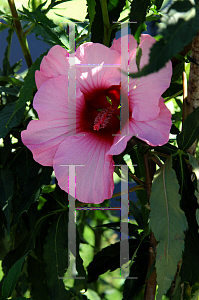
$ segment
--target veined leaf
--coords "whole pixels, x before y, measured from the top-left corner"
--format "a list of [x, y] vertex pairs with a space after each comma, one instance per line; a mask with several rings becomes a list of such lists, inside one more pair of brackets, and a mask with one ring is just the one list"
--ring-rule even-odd
[[157, 279], [158, 289], [157, 300], [161, 300], [163, 295], [166, 293], [170, 286], [177, 270], [177, 265], [182, 256], [182, 252], [184, 249], [184, 232], [187, 228], [187, 222], [184, 213], [180, 208], [180, 203], [179, 186], [175, 172], [172, 168], [172, 158], [170, 156], [165, 163], [156, 173], [153, 181], [150, 202], [151, 213], [150, 214], [150, 225], [152, 232], [153, 232], [158, 243], [157, 249], [156, 262]]

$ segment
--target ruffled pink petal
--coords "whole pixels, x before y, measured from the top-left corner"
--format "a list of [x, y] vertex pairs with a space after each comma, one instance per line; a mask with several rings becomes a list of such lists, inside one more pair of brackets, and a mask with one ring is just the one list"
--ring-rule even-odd
[[104, 89], [108, 88], [113, 85], [119, 85], [121, 80], [120, 70], [120, 56], [118, 52], [113, 50], [101, 44], [93, 43], [85, 43], [80, 46], [77, 50], [75, 55], [79, 62], [76, 66], [77, 78], [78, 83], [82, 92], [86, 94], [90, 93], [95, 89], [100, 89], [98, 88]]
[[114, 139], [113, 145], [107, 153], [107, 155], [117, 155], [124, 151], [126, 147], [128, 141], [129, 141], [132, 135], [144, 141], [148, 144], [152, 146], [159, 146], [164, 144], [168, 142], [169, 138], [170, 129], [172, 124], [171, 118], [171, 114], [169, 110], [164, 103], [164, 99], [161, 97], [159, 101], [160, 112], [158, 117], [151, 121], [143, 122], [137, 121], [131, 118], [129, 121], [129, 135], [124, 135], [123, 132], [127, 132], [126, 124], [122, 131], [121, 136], [116, 136]]
[[81, 110], [82, 106], [84, 103], [84, 97], [80, 90], [74, 87], [73, 94], [71, 90], [70, 97], [70, 103], [68, 97], [68, 77], [62, 75], [55, 78], [50, 79], [42, 85], [36, 94], [34, 100], [33, 105], [38, 114], [40, 120], [59, 120], [64, 119], [65, 124], [68, 124], [67, 120], [69, 115], [70, 120], [74, 119], [74, 126], [75, 128], [75, 123], [78, 116], [78, 111]]
[[159, 105], [160, 109], [160, 113], [159, 116], [155, 119], [151, 121], [147, 122], [139, 122], [133, 119], [130, 125], [132, 129], [135, 133], [134, 135], [136, 136], [147, 143], [152, 146], [159, 146], [164, 144], [168, 142], [169, 138], [170, 129], [172, 124], [171, 118], [171, 114], [169, 110], [164, 103], [164, 100], [161, 96]]
[[114, 185], [113, 180], [114, 162], [111, 156], [107, 161], [105, 158], [106, 152], [110, 149], [111, 143], [100, 141], [91, 133], [86, 133], [85, 136], [79, 137], [75, 136], [65, 139], [60, 145], [57, 151], [53, 162], [53, 166], [58, 183], [61, 188], [67, 192], [68, 192], [68, 167], [63, 165], [84, 165], [76, 167], [76, 198], [80, 201], [86, 203], [100, 203], [112, 196]]
[[84, 105], [84, 95], [76, 88], [76, 100], [74, 92], [73, 99], [68, 100], [68, 78], [65, 76], [58, 76], [60, 77], [50, 79], [42, 85], [35, 96], [33, 105], [37, 112], [40, 120], [34, 120], [30, 122], [26, 130], [21, 133], [23, 143], [32, 151], [34, 159], [42, 165], [53, 165], [53, 158], [59, 145], [67, 136], [76, 134], [82, 130], [81, 125], [80, 115]]
[[27, 129], [21, 132], [22, 142], [30, 149], [33, 154], [33, 159], [42, 165], [47, 166], [53, 166], [53, 160], [55, 153], [58, 148], [59, 144], [65, 139], [67, 132], [67, 126], [66, 122], [62, 119], [63, 120], [48, 120], [46, 121], [34, 120], [29, 123]]
[[51, 78], [56, 77], [60, 75], [64, 75], [68, 76], [69, 63], [68, 62], [67, 58], [70, 54], [65, 49], [58, 45], [52, 47], [48, 53], [43, 59], [40, 66], [40, 71], [37, 70], [35, 73], [35, 79], [38, 90], [44, 82]]
[[[148, 75], [137, 79], [129, 78], [129, 104], [132, 112], [132, 116], [135, 120], [140, 121], [149, 121], [155, 119], [159, 114], [159, 99], [165, 90], [169, 87], [171, 79], [172, 73], [172, 66], [170, 60], [166, 65], [166, 66], [157, 72]], [[132, 35], [122, 37], [124, 40], [124, 45], [129, 43], [129, 66], [128, 63], [128, 56], [125, 56], [126, 60], [121, 69], [127, 72], [129, 67], [129, 73], [137, 73], [136, 58], [136, 51], [137, 43]], [[155, 39], [149, 35], [141, 35], [141, 41], [139, 46], [142, 50], [142, 55], [140, 63], [141, 70], [149, 61], [149, 55], [151, 47], [155, 43]], [[117, 50], [120, 54], [121, 52], [121, 38], [117, 40], [114, 40], [111, 49]], [[122, 74], [122, 79], [125, 83], [123, 87], [124, 93], [128, 91], [128, 81], [124, 79], [126, 75]], [[123, 49], [122, 53], [125, 53], [125, 49]]]

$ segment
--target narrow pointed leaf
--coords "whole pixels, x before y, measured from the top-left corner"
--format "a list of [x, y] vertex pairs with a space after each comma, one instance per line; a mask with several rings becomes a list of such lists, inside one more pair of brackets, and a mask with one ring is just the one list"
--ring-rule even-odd
[[12, 291], [13, 292], [16, 285], [21, 272], [21, 269], [24, 262], [24, 260], [27, 254], [24, 256], [15, 263], [11, 268], [8, 273], [8, 274], [5, 279], [3, 283], [2, 290], [2, 295], [1, 300], [5, 300], [12, 295]]
[[33, 95], [33, 93], [36, 89], [35, 78], [35, 71], [39, 69], [41, 61], [46, 52], [45, 52], [35, 61], [28, 71], [27, 75], [26, 75], [24, 84], [20, 92], [19, 99], [16, 104], [15, 108], [6, 125], [8, 126], [8, 125], [16, 115], [19, 110], [23, 107], [27, 101], [30, 101]]
[[88, 11], [89, 15], [90, 26], [91, 26], [94, 19], [95, 13], [96, 13], [95, 10], [96, 3], [95, 0], [87, 0]]
[[184, 213], [180, 208], [180, 203], [179, 186], [175, 172], [172, 168], [172, 159], [170, 156], [163, 166], [156, 172], [152, 186], [150, 201], [150, 206], [151, 210], [150, 217], [150, 225], [151, 229], [154, 234], [158, 244], [157, 248], [156, 263], [157, 280], [158, 288], [157, 300], [161, 300], [163, 295], [165, 294], [170, 287], [173, 279], [177, 270], [177, 265], [182, 256], [182, 252], [184, 249], [184, 232], [187, 228], [187, 222]]

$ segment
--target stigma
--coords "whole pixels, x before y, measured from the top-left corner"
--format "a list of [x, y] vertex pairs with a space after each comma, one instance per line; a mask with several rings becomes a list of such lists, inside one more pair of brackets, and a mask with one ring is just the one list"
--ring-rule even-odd
[[113, 109], [110, 107], [106, 107], [108, 108], [104, 108], [99, 112], [94, 121], [94, 124], [93, 129], [99, 131], [99, 129], [105, 128], [107, 124], [108, 124], [111, 117], [113, 113]]

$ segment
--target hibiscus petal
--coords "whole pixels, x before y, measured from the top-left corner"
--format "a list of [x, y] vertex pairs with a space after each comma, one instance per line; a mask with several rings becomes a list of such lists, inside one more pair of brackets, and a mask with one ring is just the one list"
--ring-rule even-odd
[[53, 166], [53, 158], [57, 149], [59, 145], [65, 138], [67, 131], [67, 127], [63, 120], [50, 120], [46, 121], [34, 120], [28, 124], [27, 130], [21, 131], [22, 142], [32, 151], [34, 160], [42, 165], [47, 166]]
[[139, 122], [134, 120], [130, 125], [132, 129], [135, 133], [134, 135], [136, 136], [147, 143], [152, 146], [159, 146], [164, 144], [168, 142], [169, 138], [170, 129], [172, 124], [171, 118], [171, 114], [169, 110], [164, 103], [164, 100], [161, 96], [159, 105], [160, 109], [160, 113], [159, 116], [155, 119], [151, 121], [147, 122]]
[[112, 196], [114, 185], [113, 180], [114, 162], [112, 158], [108, 160], [105, 159], [106, 152], [110, 149], [111, 143], [100, 141], [91, 133], [86, 133], [85, 136], [80, 137], [74, 136], [69, 137], [60, 144], [55, 156], [53, 163], [53, 166], [58, 183], [61, 188], [67, 192], [68, 192], [68, 167], [62, 165], [84, 165], [76, 167], [76, 198], [80, 201], [86, 203], [100, 203]]
[[[159, 99], [165, 90], [169, 87], [171, 79], [172, 73], [172, 65], [170, 61], [166, 65], [166, 66], [157, 72], [148, 75], [137, 79], [129, 78], [129, 104], [132, 112], [132, 116], [135, 120], [140, 121], [148, 121], [152, 120], [158, 116], [160, 111], [159, 108]], [[128, 62], [128, 58], [127, 56], [124, 65], [122, 69], [127, 72], [129, 67], [129, 73], [137, 73], [136, 58], [136, 51], [137, 43], [132, 35], [122, 37], [124, 39], [123, 48], [129, 42], [129, 65]], [[141, 35], [141, 39], [139, 47], [142, 49], [142, 54], [140, 64], [140, 69], [147, 65], [149, 61], [149, 55], [151, 47], [155, 43], [155, 39], [149, 35]], [[111, 49], [117, 50], [120, 54], [121, 52], [121, 38], [117, 40], [114, 40]], [[126, 75], [122, 74], [122, 78], [124, 83], [123, 87], [124, 93], [128, 90], [128, 81], [124, 79]], [[122, 51], [124, 54], [124, 48]]]
[[[107, 155], [117, 155], [124, 151], [126, 147], [127, 143], [131, 137], [130, 135], [134, 136], [144, 141], [148, 144], [152, 146], [160, 146], [168, 142], [170, 130], [172, 123], [171, 118], [171, 114], [169, 110], [164, 103], [164, 99], [161, 97], [159, 101], [160, 112], [158, 117], [152, 121], [144, 122], [137, 121], [132, 118], [129, 121], [129, 135], [124, 136], [121, 132], [121, 136], [116, 136], [114, 139], [113, 145], [107, 153]], [[126, 128], [123, 128], [124, 133], [126, 130]]]
[[40, 67], [40, 71], [37, 70], [35, 74], [35, 79], [38, 90], [44, 82], [51, 78], [56, 77], [60, 75], [64, 75], [68, 76], [69, 63], [68, 62], [67, 58], [70, 54], [65, 49], [58, 45], [52, 47], [48, 53], [42, 60]]
[[113, 50], [101, 44], [95, 43], [87, 43], [81, 45], [77, 50], [75, 56], [79, 59], [79, 64], [76, 65], [77, 75], [77, 80], [80, 86], [81, 91], [84, 93], [90, 93], [92, 90], [101, 88], [102, 89], [106, 89], [113, 85], [119, 85], [121, 80], [121, 76], [119, 71], [120, 65], [120, 56], [118, 52]]
[[[74, 123], [76, 119], [76, 110], [80, 109], [79, 106], [82, 107], [82, 103], [84, 103], [84, 97], [80, 90], [76, 88], [71, 95], [70, 102], [70, 106], [68, 103], [68, 77], [64, 76], [58, 76], [58, 77], [50, 79], [42, 85], [36, 94], [34, 100], [33, 105], [38, 114], [40, 120], [55, 120], [68, 119], [68, 114], [70, 114], [70, 119], [74, 119]], [[75, 128], [75, 122], [74, 125]]]
[[33, 156], [36, 161], [43, 165], [53, 165], [53, 158], [60, 143], [64, 140], [67, 135], [73, 135], [81, 131], [80, 116], [81, 111], [84, 104], [84, 96], [80, 91], [76, 89], [76, 98], [70, 100], [70, 106], [68, 100], [68, 78], [65, 76], [58, 76], [60, 77], [50, 79], [42, 85], [35, 96], [33, 105], [37, 112], [40, 120], [34, 120], [30, 122], [26, 130], [21, 133], [23, 143], [33, 152]]

